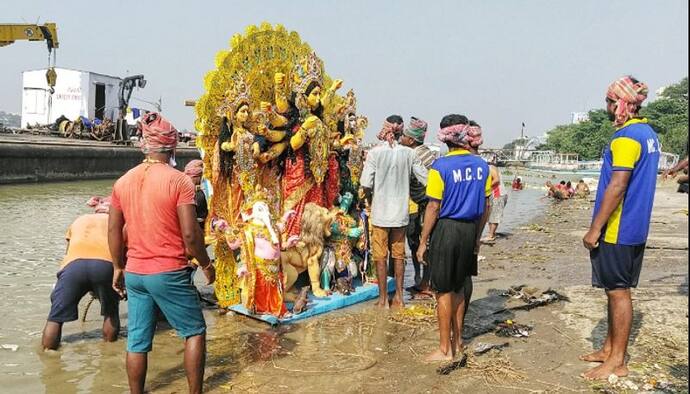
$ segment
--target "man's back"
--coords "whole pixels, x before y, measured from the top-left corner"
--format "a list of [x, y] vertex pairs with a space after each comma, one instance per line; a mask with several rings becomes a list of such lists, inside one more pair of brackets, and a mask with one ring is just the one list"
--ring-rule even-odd
[[111, 262], [112, 258], [109, 251], [107, 233], [108, 215], [101, 213], [81, 215], [71, 224], [66, 234], [66, 238], [69, 242], [69, 247], [61, 265], [61, 269], [71, 262], [77, 259], [93, 259]]
[[384, 143], [375, 147], [368, 153], [361, 179], [361, 186], [373, 189], [372, 211], [371, 216], [372, 224], [381, 227], [398, 227], [405, 226], [409, 222], [408, 209], [409, 189], [410, 177], [413, 173], [425, 183], [426, 173], [411, 148], [397, 144], [391, 145]]
[[149, 274], [173, 271], [185, 268], [187, 261], [177, 211], [179, 205], [195, 204], [195, 190], [192, 181], [184, 174], [165, 164], [159, 163], [144, 163], [129, 171], [114, 184], [112, 205], [121, 210], [124, 216], [128, 235], [127, 271], [140, 274]]
[[492, 180], [488, 164], [480, 156], [474, 155], [466, 150], [456, 150], [451, 152], [435, 161], [429, 174], [429, 183], [427, 187], [427, 196], [441, 202], [439, 217], [460, 220], [475, 220], [481, 217], [485, 208], [485, 198], [490, 195]]

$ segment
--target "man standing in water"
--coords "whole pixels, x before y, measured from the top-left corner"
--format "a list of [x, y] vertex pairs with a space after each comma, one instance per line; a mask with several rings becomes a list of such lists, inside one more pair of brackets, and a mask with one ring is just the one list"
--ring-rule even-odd
[[490, 199], [490, 214], [488, 219], [489, 227], [487, 236], [483, 241], [490, 243], [495, 242], [497, 229], [502, 220], [504, 208], [507, 202], [507, 193], [502, 183], [502, 180], [500, 172], [497, 166], [497, 158], [494, 156], [489, 165], [492, 179], [492, 191]]
[[[429, 279], [430, 273], [430, 267], [424, 266], [422, 275], [422, 268], [416, 256], [416, 251], [419, 246], [419, 241], [421, 234], [422, 217], [428, 201], [426, 194], [425, 187], [412, 176], [410, 183], [409, 221], [406, 234], [408, 244], [412, 253], [412, 260], [415, 272], [415, 290], [427, 297], [433, 297], [430, 291]], [[413, 149], [417, 157], [428, 171], [432, 164], [437, 157], [437, 153], [424, 144], [425, 137], [427, 130], [427, 123], [419, 118], [411, 117], [409, 127], [404, 129], [403, 134], [400, 140], [402, 144]]]
[[[108, 238], [114, 266], [112, 285], [122, 298], [128, 297], [128, 339], [126, 364], [131, 393], [140, 393], [144, 391], [148, 360], [147, 353], [151, 351], [156, 322], [156, 306], [160, 309], [169, 323], [185, 341], [184, 362], [190, 393], [201, 393], [205, 360], [205, 337], [206, 327], [198, 297], [191, 280], [191, 270], [188, 265], [187, 253], [196, 259], [209, 284], [215, 280], [215, 271], [206, 252], [201, 231], [196, 219], [195, 190], [192, 181], [181, 172], [174, 169], [174, 154], [177, 143], [177, 130], [158, 113], [149, 113], [138, 123], [142, 133], [142, 149], [146, 157], [143, 163], [130, 170], [114, 184], [112, 198], [112, 207], [110, 211]], [[122, 255], [122, 228], [127, 224], [128, 246], [126, 273]]]
[[94, 213], [80, 216], [68, 228], [66, 238], [68, 243], [67, 251], [57, 275], [58, 279], [51, 295], [51, 309], [43, 332], [42, 343], [44, 350], [54, 350], [59, 347], [63, 323], [78, 320], [78, 303], [88, 292], [92, 292], [101, 302], [101, 314], [104, 318], [102, 332], [104, 341], [111, 342], [116, 341], [120, 329], [118, 296], [111, 287], [113, 272], [112, 258], [108, 245], [108, 212], [110, 205], [110, 198], [92, 197], [87, 204], [94, 208]]
[[633, 316], [630, 288], [637, 287], [648, 233], [655, 191], [660, 146], [655, 132], [645, 119], [637, 116], [642, 102], [647, 98], [648, 86], [627, 75], [615, 81], [609, 86], [606, 97], [607, 111], [617, 130], [605, 150], [591, 226], [583, 239], [584, 246], [590, 251], [592, 270], [592, 286], [604, 289], [608, 298], [608, 333], [602, 349], [581, 357], [583, 361], [603, 363], [583, 374], [584, 378], [605, 380], [612, 374], [623, 376], [628, 374], [625, 358]]
[[398, 144], [397, 139], [403, 128], [402, 118], [396, 114], [387, 118], [377, 138], [383, 142], [370, 150], [367, 155], [360, 181], [371, 207], [372, 239], [372, 254], [376, 268], [379, 291], [377, 306], [388, 308], [387, 281], [387, 257], [389, 253], [393, 261], [396, 286], [396, 291], [391, 306], [403, 307], [403, 290], [406, 228], [409, 222], [409, 192], [410, 178], [413, 174], [419, 182], [426, 186], [427, 171], [411, 148]]
[[[438, 139], [448, 146], [449, 153], [435, 161], [429, 173], [427, 192], [429, 200], [424, 217], [424, 221], [417, 258], [431, 265], [431, 284], [436, 293], [440, 342], [439, 348], [427, 356], [426, 361], [446, 361], [462, 350], [462, 328], [467, 305], [468, 291], [472, 285], [471, 275], [477, 275], [477, 254], [479, 250], [479, 240], [489, 214], [489, 200], [492, 182], [488, 165], [481, 157], [473, 153], [482, 144], [481, 129], [477, 126], [471, 126], [465, 116], [452, 114], [442, 118]], [[430, 235], [429, 256], [425, 256]]]

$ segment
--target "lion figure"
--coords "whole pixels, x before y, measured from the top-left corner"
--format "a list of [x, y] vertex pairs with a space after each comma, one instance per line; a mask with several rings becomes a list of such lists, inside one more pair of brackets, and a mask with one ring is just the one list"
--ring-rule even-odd
[[335, 217], [326, 208], [313, 203], [306, 203], [301, 220], [301, 232], [298, 240], [281, 253], [281, 261], [285, 275], [285, 290], [287, 291], [291, 289], [300, 273], [308, 270], [313, 294], [317, 297], [324, 297], [328, 295], [320, 286], [320, 260], [324, 249], [325, 239], [331, 235], [331, 226]]

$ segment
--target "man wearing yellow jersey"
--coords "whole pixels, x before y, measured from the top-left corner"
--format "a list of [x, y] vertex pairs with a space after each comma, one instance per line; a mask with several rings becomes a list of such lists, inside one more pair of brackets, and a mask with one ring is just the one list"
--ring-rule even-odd
[[[429, 172], [427, 187], [428, 202], [425, 213], [420, 245], [417, 251], [417, 259], [431, 267], [431, 284], [436, 293], [440, 342], [439, 348], [427, 356], [427, 362], [451, 360], [462, 348], [462, 332], [464, 317], [472, 285], [471, 276], [477, 275], [477, 256], [480, 237], [488, 217], [488, 207], [492, 184], [488, 163], [474, 153], [482, 143], [482, 132], [478, 125], [470, 123], [464, 115], [450, 114], [442, 119], [438, 139], [448, 146], [449, 153], [434, 162]], [[425, 256], [429, 240], [429, 255]]]
[[630, 289], [637, 286], [642, 264], [644, 250], [648, 234], [656, 184], [660, 147], [656, 133], [644, 118], [638, 117], [639, 108], [647, 96], [647, 85], [628, 75], [615, 81], [609, 86], [606, 99], [607, 111], [617, 130], [605, 150], [591, 226], [583, 239], [584, 246], [590, 251], [592, 270], [592, 286], [605, 289], [608, 299], [608, 334], [602, 349], [580, 357], [583, 361], [603, 363], [601, 365], [586, 372], [583, 376], [588, 379], [606, 380], [612, 374], [623, 376], [628, 374], [625, 359], [633, 315]]

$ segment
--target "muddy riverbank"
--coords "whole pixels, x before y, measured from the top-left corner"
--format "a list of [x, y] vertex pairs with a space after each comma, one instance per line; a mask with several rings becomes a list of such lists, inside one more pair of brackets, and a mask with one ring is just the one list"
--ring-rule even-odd
[[[658, 191], [645, 263], [639, 288], [634, 293], [635, 320], [630, 349], [631, 376], [614, 384], [591, 384], [578, 376], [593, 365], [578, 361], [577, 356], [601, 344], [606, 330], [604, 293], [590, 287], [590, 268], [588, 255], [580, 243], [589, 223], [592, 205], [590, 201], [576, 200], [551, 204], [537, 220], [509, 234], [504, 234], [494, 246], [485, 246], [480, 253], [487, 258], [482, 262], [467, 320], [466, 337], [469, 350], [481, 343], [509, 343], [508, 348], [479, 356], [471, 356], [467, 366], [442, 377], [436, 373], [437, 365], [423, 364], [423, 355], [435, 347], [437, 339], [433, 315], [381, 313], [368, 304], [312, 320], [300, 326], [272, 330], [257, 328], [258, 332], [238, 336], [231, 328], [237, 318], [225, 316], [219, 319], [211, 332], [209, 344], [208, 389], [213, 392], [462, 392], [588, 392], [606, 389], [619, 392], [635, 388], [687, 392], [688, 370], [688, 264], [687, 195], [677, 195], [670, 184], [661, 184]], [[497, 312], [516, 303], [500, 294], [514, 284], [545, 290], [553, 287], [571, 300], [524, 311]], [[490, 331], [495, 321], [508, 319], [533, 326], [528, 338], [500, 338]], [[169, 383], [154, 377], [165, 393]], [[183, 390], [181, 374], [178, 386], [170, 391]], [[424, 306], [417, 305], [415, 310], [424, 312]]]

